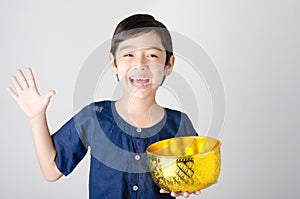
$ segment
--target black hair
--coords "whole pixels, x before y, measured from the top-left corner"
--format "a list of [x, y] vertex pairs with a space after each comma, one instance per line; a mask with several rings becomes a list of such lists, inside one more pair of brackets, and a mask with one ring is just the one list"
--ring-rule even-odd
[[113, 37], [111, 43], [111, 47], [110, 51], [113, 55], [115, 58], [115, 54], [118, 47], [119, 43], [129, 38], [131, 38], [140, 34], [150, 32], [154, 32], [160, 37], [162, 44], [166, 51], [166, 60], [165, 65], [169, 65], [170, 58], [173, 54], [173, 50], [172, 41], [170, 33], [164, 24], [158, 21], [152, 16], [148, 14], [136, 14], [128, 17], [121, 21], [117, 26], [114, 32]]

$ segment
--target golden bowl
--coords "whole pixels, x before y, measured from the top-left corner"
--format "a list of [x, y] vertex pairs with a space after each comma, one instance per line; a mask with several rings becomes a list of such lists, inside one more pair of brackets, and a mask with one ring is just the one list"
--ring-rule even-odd
[[221, 144], [219, 140], [208, 137], [187, 136], [189, 137], [178, 137], [164, 140], [151, 144], [146, 151], [148, 155], [150, 171], [154, 182], [161, 188], [168, 191], [181, 192], [187, 191], [192, 192], [203, 189], [215, 183], [217, 180], [220, 173], [220, 146]]

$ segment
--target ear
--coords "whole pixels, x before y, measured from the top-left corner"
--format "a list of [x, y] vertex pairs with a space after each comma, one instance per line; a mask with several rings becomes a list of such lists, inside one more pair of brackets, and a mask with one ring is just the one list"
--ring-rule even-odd
[[165, 76], [166, 76], [170, 75], [173, 69], [175, 61], [175, 57], [176, 56], [172, 55], [169, 60], [169, 62], [165, 69]]
[[112, 53], [109, 54], [110, 66], [114, 74], [117, 74], [118, 72], [117, 66], [116, 66], [114, 57]]

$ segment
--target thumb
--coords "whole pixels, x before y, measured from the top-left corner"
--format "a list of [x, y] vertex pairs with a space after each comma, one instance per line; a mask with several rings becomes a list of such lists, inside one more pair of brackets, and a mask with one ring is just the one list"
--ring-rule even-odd
[[47, 105], [49, 103], [52, 96], [56, 94], [56, 91], [54, 90], [49, 90], [44, 97], [44, 99]]

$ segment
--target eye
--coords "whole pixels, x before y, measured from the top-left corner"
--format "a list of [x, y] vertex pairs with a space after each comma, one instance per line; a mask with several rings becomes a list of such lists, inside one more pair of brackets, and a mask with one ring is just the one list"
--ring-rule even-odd
[[128, 53], [129, 54], [124, 54], [123, 57], [133, 57], [133, 55]]
[[158, 58], [159, 57], [155, 54], [150, 54], [146, 57], [154, 58]]

